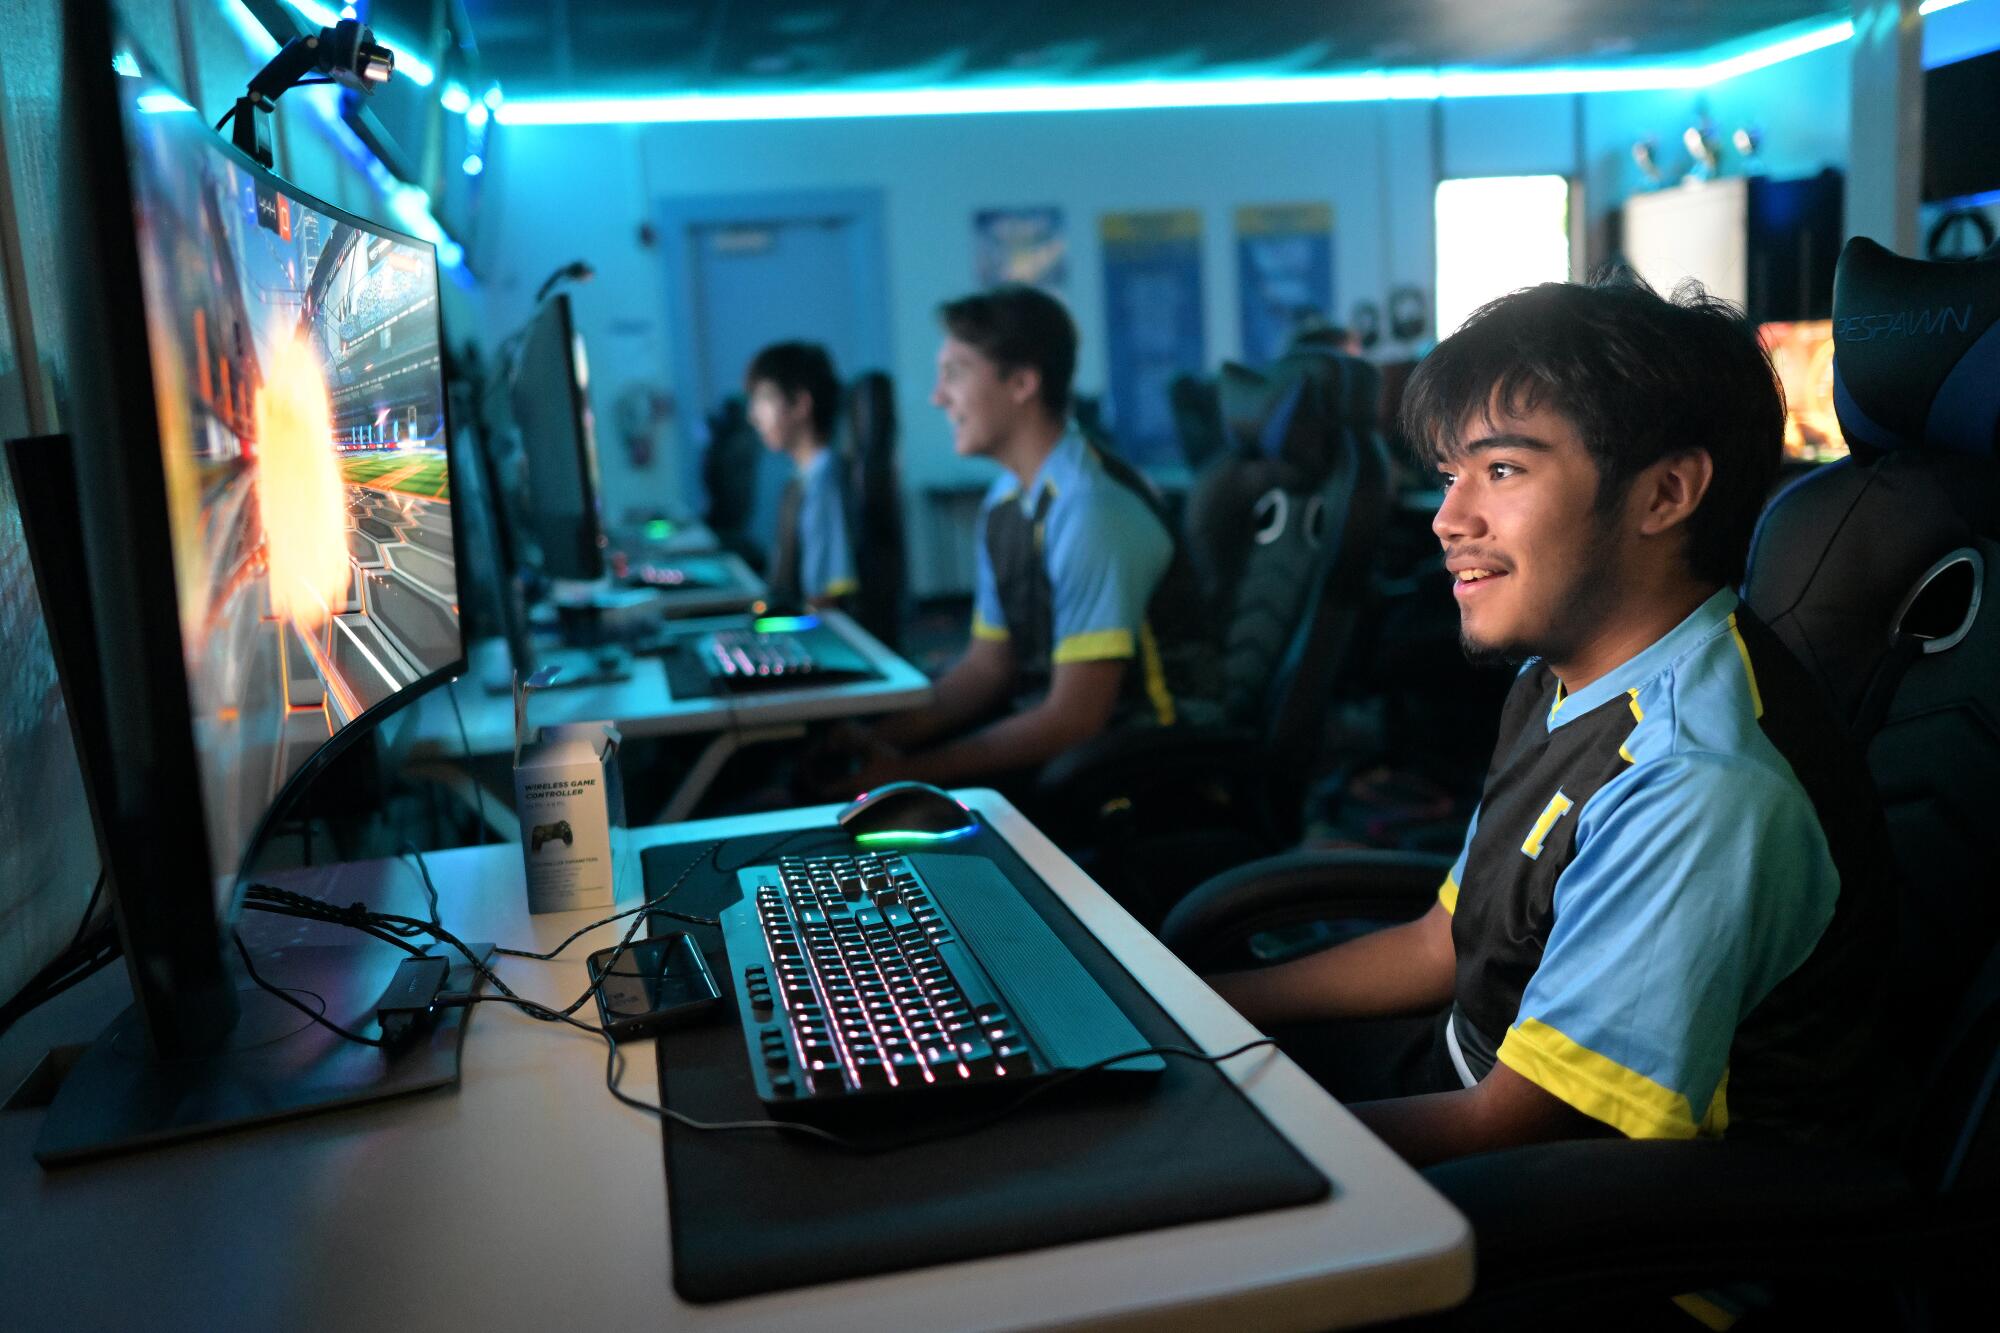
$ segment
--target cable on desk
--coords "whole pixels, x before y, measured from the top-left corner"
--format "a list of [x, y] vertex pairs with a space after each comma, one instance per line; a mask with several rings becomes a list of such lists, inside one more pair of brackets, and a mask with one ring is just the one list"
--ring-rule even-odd
[[122, 954], [122, 942], [114, 922], [107, 922], [92, 933], [90, 926], [106, 882], [105, 872], [101, 870], [74, 937], [63, 952], [37, 972], [20, 991], [0, 1005], [0, 1033], [4, 1033], [22, 1017], [98, 972]]
[[719, 859], [720, 842], [711, 845], [710, 853], [712, 868], [722, 875], [733, 875], [751, 865], [775, 856], [784, 848], [803, 837], [836, 834], [840, 832], [837, 826], [831, 825], [822, 826], [817, 825], [793, 830], [774, 841], [762, 845], [758, 850], [732, 866], [723, 866]]
[[74, 953], [82, 944], [103, 892], [107, 879], [107, 872], [100, 868], [91, 893], [75, 933], [65, 950], [65, 954]]
[[1036, 1098], [1078, 1079], [1125, 1061], [1146, 1056], [1171, 1056], [1214, 1066], [1260, 1047], [1277, 1047], [1274, 1038], [1259, 1038], [1217, 1055], [1186, 1047], [1161, 1045], [1127, 1051], [1075, 1069], [1066, 1070], [1023, 1092], [1019, 1097], [974, 1120], [883, 1143], [854, 1140], [807, 1123], [774, 1119], [706, 1122], [626, 1094], [616, 1084], [616, 1072], [621, 1062], [617, 1040], [608, 1033], [601, 1034], [609, 1045], [606, 1070], [607, 1087], [619, 1101], [697, 1132], [785, 1132], [815, 1139], [857, 1155], [877, 1155], [969, 1135], [990, 1127]]
[[[288, 890], [256, 883], [245, 890], [245, 905], [256, 910], [338, 925], [361, 931], [420, 957], [427, 952], [411, 942], [425, 934], [459, 952], [479, 978], [491, 983], [498, 994], [439, 994], [438, 1007], [464, 1007], [484, 1003], [504, 1003], [539, 1021], [563, 1024], [603, 1039], [607, 1043], [606, 1087], [619, 1102], [697, 1132], [781, 1132], [815, 1139], [858, 1155], [883, 1153], [978, 1132], [1053, 1089], [1127, 1060], [1156, 1054], [1215, 1064], [1276, 1042], [1264, 1037], [1215, 1056], [1188, 1047], [1156, 1046], [1126, 1052], [1053, 1076], [982, 1118], [888, 1143], [868, 1143], [849, 1139], [815, 1125], [776, 1119], [706, 1122], [627, 1094], [620, 1086], [624, 1055], [614, 1035], [573, 1015], [598, 993], [594, 982], [572, 1003], [559, 1010], [520, 995], [439, 920], [439, 898], [420, 849], [405, 847], [422, 878], [431, 915], [430, 921], [373, 910], [358, 902], [344, 908]], [[632, 918], [605, 971], [609, 973], [649, 915], [658, 914], [701, 925], [718, 925], [714, 919], [675, 912], [660, 907], [704, 861], [717, 873], [726, 875], [773, 856], [802, 837], [827, 835], [828, 829], [815, 826], [793, 830], [763, 844], [735, 866], [724, 867], [719, 855], [723, 840], [714, 840], [692, 857], [667, 889], [636, 906], [585, 926], [545, 953], [495, 947], [495, 953], [542, 961], [552, 960], [583, 935], [623, 918]], [[259, 976], [240, 935], [231, 934], [252, 981], [320, 1024], [356, 1043], [380, 1047], [386, 1042], [356, 1033], [324, 1017]]]
[[275, 997], [304, 1014], [314, 1022], [353, 1042], [379, 1048], [388, 1044], [382, 1039], [357, 1033], [326, 1017], [323, 1012], [325, 1000], [314, 992], [305, 991], [321, 1001], [322, 1012], [316, 1012], [286, 991], [265, 980], [257, 971], [239, 933], [232, 931], [231, 937], [252, 981]]
[[[571, 1017], [594, 998], [598, 986], [590, 985], [574, 1002], [559, 1010], [519, 995], [483, 960], [436, 919], [436, 892], [421, 852], [410, 848], [434, 909], [429, 923], [399, 914], [372, 911], [359, 902], [344, 908], [308, 896], [261, 883], [246, 888], [244, 904], [253, 909], [354, 928], [421, 957], [426, 951], [409, 942], [425, 933], [462, 954], [477, 975], [500, 992], [500, 997], [454, 996], [444, 1004], [469, 1004], [501, 998], [541, 1021], [564, 1022], [595, 1032], [593, 1028]], [[717, 924], [713, 919], [663, 910], [658, 905], [675, 892], [704, 860], [712, 863], [721, 844], [717, 840], [692, 857], [668, 889], [636, 907], [584, 928], [545, 956], [517, 950], [496, 950], [525, 958], [552, 958], [580, 935], [624, 916], [633, 918], [613, 951], [607, 973], [631, 944], [649, 911], [703, 925]]]
[[721, 840], [713, 841], [690, 861], [667, 889], [636, 906], [616, 913], [578, 929], [553, 949], [546, 952], [537, 952], [496, 946], [495, 952], [502, 955], [540, 961], [552, 961], [579, 938], [607, 924], [642, 913], [656, 913], [692, 924], [705, 925], [719, 925], [715, 919], [666, 910], [660, 906], [682, 886], [690, 874], [705, 860], [713, 861], [721, 845]]
[[402, 853], [413, 861], [415, 868], [420, 875], [428, 906], [430, 922], [435, 925], [441, 925], [439, 896], [420, 849], [412, 842], [406, 841], [402, 848]]

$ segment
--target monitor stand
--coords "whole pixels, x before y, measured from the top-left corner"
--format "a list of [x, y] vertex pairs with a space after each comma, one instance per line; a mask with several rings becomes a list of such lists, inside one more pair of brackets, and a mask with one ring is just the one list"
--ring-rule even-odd
[[[247, 980], [238, 995], [240, 1018], [220, 1049], [200, 1056], [168, 1061], [156, 1060], [136, 1008], [129, 1008], [86, 1050], [58, 1087], [33, 1151], [44, 1168], [65, 1165], [457, 1083], [468, 1008], [442, 1009], [429, 1029], [396, 1048], [365, 1046], [341, 1037]], [[376, 1036], [375, 1011], [403, 953], [372, 943], [364, 945], [294, 945], [259, 952], [258, 973], [353, 1031]], [[478, 989], [472, 966], [459, 957], [443, 990], [468, 993]], [[483, 960], [491, 958], [492, 944], [470, 943], [468, 947]]]
[[[557, 689], [620, 683], [632, 677], [633, 657], [629, 649], [608, 645], [600, 648], [550, 648], [534, 650], [532, 662], [519, 672], [523, 680], [548, 667], [558, 668], [558, 675], [542, 689]], [[487, 677], [482, 683], [487, 695], [508, 696], [513, 690], [512, 674], [500, 677]]]

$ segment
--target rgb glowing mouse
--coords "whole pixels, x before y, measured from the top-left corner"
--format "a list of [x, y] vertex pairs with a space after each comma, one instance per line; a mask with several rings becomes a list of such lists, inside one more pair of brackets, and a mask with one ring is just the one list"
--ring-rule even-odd
[[839, 812], [837, 823], [860, 843], [912, 842], [919, 843], [946, 841], [972, 835], [979, 827], [977, 815], [948, 793], [927, 783], [904, 781], [885, 784], [863, 793]]

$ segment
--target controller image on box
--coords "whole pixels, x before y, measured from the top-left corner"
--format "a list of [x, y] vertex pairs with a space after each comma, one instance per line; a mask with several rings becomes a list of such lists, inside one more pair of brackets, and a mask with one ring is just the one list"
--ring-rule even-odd
[[539, 852], [544, 843], [560, 839], [566, 846], [573, 845], [573, 832], [568, 822], [564, 820], [553, 823], [535, 826], [531, 835], [531, 852]]

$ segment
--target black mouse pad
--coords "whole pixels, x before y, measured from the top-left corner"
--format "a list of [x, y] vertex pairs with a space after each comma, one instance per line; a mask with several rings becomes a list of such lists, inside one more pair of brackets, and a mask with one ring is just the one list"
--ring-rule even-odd
[[[664, 1122], [674, 1287], [689, 1302], [707, 1302], [1315, 1202], [1333, 1187], [1216, 1068], [1171, 1057], [1161, 1077], [1139, 1089], [1094, 1087], [1088, 1076], [958, 1136], [864, 1156], [772, 1131], [701, 1132]], [[733, 1010], [723, 1022], [662, 1034], [656, 1053], [665, 1106], [704, 1123], [764, 1119]], [[659, 894], [686, 872], [666, 906], [690, 916], [712, 919], [737, 899], [736, 870], [786, 856], [852, 851], [846, 836], [824, 827], [715, 844], [653, 848], [643, 853], [649, 894]], [[984, 829], [951, 849], [992, 859], [1138, 1027], [1154, 1044], [1193, 1044], [997, 834]], [[857, 1108], [812, 1122], [879, 1145], [986, 1120], [999, 1102], [954, 1107]], [[656, 916], [654, 931], [688, 930], [701, 943], [727, 996], [733, 984], [719, 928]], [[1236, 1057], [1245, 1064], [1272, 1057], [1262, 1049]]]

